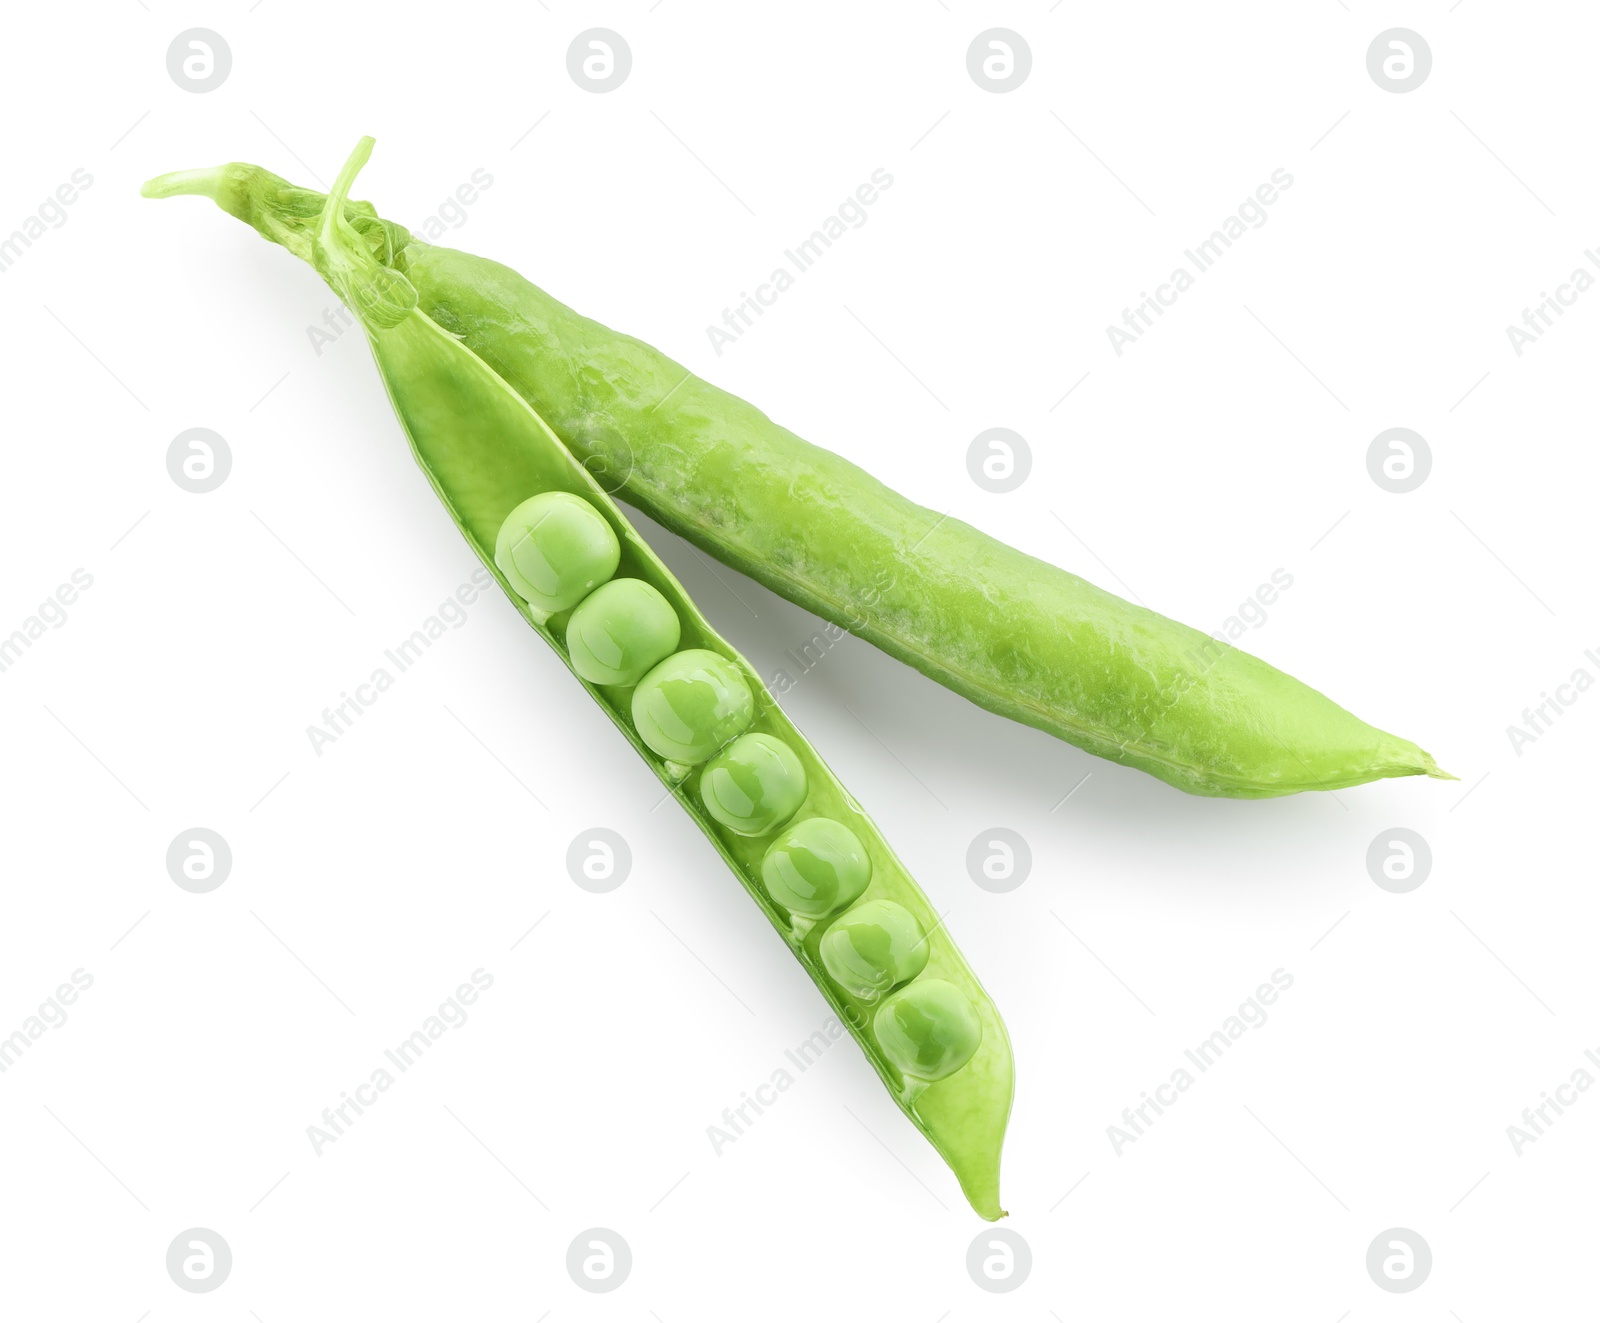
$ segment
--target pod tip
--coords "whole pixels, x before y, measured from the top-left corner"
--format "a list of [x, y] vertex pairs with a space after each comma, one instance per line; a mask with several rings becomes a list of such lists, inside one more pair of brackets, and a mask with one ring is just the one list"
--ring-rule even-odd
[[145, 181], [140, 190], [142, 197], [160, 199], [183, 195], [195, 195], [218, 199], [224, 169], [218, 167], [170, 172]]
[[1446, 771], [1439, 766], [1432, 755], [1426, 751], [1412, 746], [1417, 758], [1421, 765], [1412, 772], [1413, 775], [1420, 773], [1434, 779], [1450, 781], [1457, 781], [1461, 779]]

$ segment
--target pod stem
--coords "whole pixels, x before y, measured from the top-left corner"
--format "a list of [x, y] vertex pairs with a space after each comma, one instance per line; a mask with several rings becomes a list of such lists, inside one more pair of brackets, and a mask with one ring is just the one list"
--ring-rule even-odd
[[368, 135], [362, 137], [342, 167], [324, 203], [318, 223], [318, 241], [326, 246], [334, 246], [340, 241], [353, 242], [355, 234], [342, 214], [356, 177], [368, 161], [375, 145], [375, 139]]
[[418, 294], [408, 279], [377, 259], [365, 244], [347, 216], [348, 196], [357, 175], [370, 157], [375, 141], [371, 136], [363, 136], [349, 156], [324, 202], [314, 226], [311, 248], [313, 265], [369, 331], [386, 330], [398, 324], [417, 306]]
[[[302, 188], [258, 166], [235, 162], [212, 167], [177, 171], [154, 177], [141, 187], [142, 196], [157, 199], [185, 196], [208, 197], [222, 210], [256, 229], [263, 236], [312, 265], [326, 203], [324, 192]], [[379, 219], [370, 203], [346, 201], [342, 205], [343, 217], [359, 240], [383, 265], [394, 265], [399, 254], [411, 240], [405, 228]]]

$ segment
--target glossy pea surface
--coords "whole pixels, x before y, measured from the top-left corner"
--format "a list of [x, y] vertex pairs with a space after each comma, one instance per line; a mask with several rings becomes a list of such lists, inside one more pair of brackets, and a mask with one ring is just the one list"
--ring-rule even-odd
[[570, 617], [566, 632], [566, 644], [574, 670], [588, 682], [601, 685], [633, 685], [654, 666], [676, 650], [682, 629], [676, 612], [659, 590], [639, 579], [619, 577], [601, 585], [580, 602]]
[[730, 830], [744, 836], [761, 836], [783, 825], [801, 808], [807, 794], [806, 770], [789, 745], [772, 736], [758, 733], [741, 736], [709, 762], [700, 776], [701, 797], [710, 815]]
[[548, 615], [574, 607], [593, 589], [611, 578], [620, 563], [620, 544], [608, 521], [586, 500], [565, 491], [548, 491], [525, 500], [508, 515], [496, 537], [494, 560], [514, 590], [536, 610]]
[[828, 974], [845, 990], [861, 1000], [875, 1001], [921, 972], [928, 962], [929, 948], [925, 932], [914, 916], [900, 904], [887, 900], [869, 900], [853, 907], [831, 925], [821, 939], [820, 954]]
[[791, 825], [776, 838], [768, 849], [762, 863], [762, 879], [769, 896], [792, 914], [808, 920], [820, 919], [855, 901], [866, 889], [872, 875], [871, 860], [859, 838], [845, 824], [826, 817], [811, 817]]
[[982, 1039], [982, 1027], [972, 1001], [959, 989], [944, 980], [928, 978], [912, 984], [887, 998], [874, 1017], [874, 1032], [885, 1055], [908, 1077], [927, 1082], [942, 1080], [966, 1065], [977, 1051]]
[[645, 675], [632, 695], [631, 712], [636, 729], [646, 745], [662, 758], [689, 765], [702, 763], [750, 726], [754, 713], [754, 698], [744, 677], [734, 664], [710, 650], [690, 649], [669, 656]]

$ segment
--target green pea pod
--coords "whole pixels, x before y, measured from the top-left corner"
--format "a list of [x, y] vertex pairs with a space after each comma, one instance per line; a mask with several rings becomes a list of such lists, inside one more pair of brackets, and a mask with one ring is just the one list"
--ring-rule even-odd
[[[1046, 731], [1098, 756], [1134, 766], [1195, 795], [1261, 798], [1420, 774], [1453, 780], [1417, 745], [1372, 727], [1310, 687], [1243, 652], [908, 501], [841, 457], [811, 445], [649, 346], [582, 317], [506, 267], [473, 255], [424, 243], [359, 202], [346, 211], [376, 260], [407, 276], [431, 320], [460, 337], [546, 420], [569, 450], [654, 519], [778, 593], [870, 642], [989, 710]], [[254, 166], [235, 164], [163, 177], [151, 184], [160, 196], [198, 192], [308, 261], [308, 229], [324, 198]]]
[[[394, 407], [420, 465], [461, 531], [536, 631], [555, 649], [711, 840], [852, 1033], [902, 1109], [952, 1168], [974, 1210], [991, 1221], [1004, 1215], [998, 1200], [1000, 1154], [1013, 1092], [1012, 1052], [1002, 1019], [927, 900], [866, 814], [765, 691], [751, 665], [712, 629], [681, 586], [600, 486], [520, 396], [469, 347], [426, 314], [409, 279], [381, 261], [385, 229], [345, 207], [348, 189], [372, 148], [364, 138], [318, 212], [301, 211], [297, 233], [305, 255], [360, 319]], [[853, 898], [861, 896], [907, 915], [899, 966], [861, 997], [830, 977], [820, 953], [824, 937]], [[766, 867], [782, 871], [792, 889], [779, 892], [795, 909], [779, 904], [762, 881]], [[577, 616], [584, 647], [576, 664], [565, 640]], [[175, 193], [171, 176], [146, 186], [147, 195]], [[806, 878], [825, 886], [843, 877], [843, 887], [820, 898]], [[624, 684], [592, 684], [582, 671]]]

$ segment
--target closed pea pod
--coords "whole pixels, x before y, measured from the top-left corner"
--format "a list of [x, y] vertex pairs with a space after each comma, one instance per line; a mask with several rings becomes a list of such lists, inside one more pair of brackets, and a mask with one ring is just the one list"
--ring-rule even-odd
[[[678, 583], [594, 479], [487, 363], [418, 308], [414, 289], [382, 266], [367, 239], [347, 221], [347, 192], [372, 143], [367, 139], [346, 165], [311, 232], [310, 257], [333, 288], [357, 314], [416, 458], [470, 545], [490, 567], [528, 622], [553, 647], [706, 835], [794, 953], [906, 1114], [951, 1166], [972, 1206], [987, 1219], [1003, 1216], [998, 1197], [1000, 1153], [1012, 1096], [1012, 1054], [1001, 1017], [923, 895], [869, 818], [764, 690], [749, 663], [715, 633]], [[926, 967], [903, 991], [935, 978], [961, 990], [979, 1024], [976, 1048], [963, 1066], [927, 1086], [879, 1043], [872, 1018], [846, 997], [823, 968], [820, 927], [802, 930], [763, 885], [764, 867], [785, 814], [798, 812], [845, 827], [871, 859], [871, 896], [897, 904], [926, 935]], [[630, 691], [579, 674], [568, 639], [586, 601], [619, 577], [646, 583], [670, 606], [680, 627], [679, 650], [657, 661]], [[740, 796], [712, 792], [721, 820], [687, 774], [742, 737], [762, 737], [760, 757], [731, 757], [724, 765]], [[840, 906], [860, 878], [856, 856], [844, 849], [833, 891]], [[615, 559], [587, 516], [592, 511], [615, 538]], [[610, 608], [624, 616], [649, 598], [635, 595]], [[648, 622], [624, 619], [625, 632]]]
[[[544, 419], [580, 461], [621, 477], [624, 498], [705, 551], [992, 712], [1041, 729], [1101, 757], [1138, 768], [1192, 794], [1259, 799], [1416, 774], [1451, 779], [1418, 744], [1370, 725], [1311, 687], [1233, 645], [1246, 631], [1236, 618], [1213, 634], [1201, 633], [998, 541], [959, 519], [920, 507], [837, 454], [816, 447], [643, 342], [599, 325], [499, 263], [421, 241], [363, 204], [348, 204], [352, 221], [375, 265], [404, 277], [427, 315], [487, 361]], [[237, 164], [167, 176], [146, 186], [154, 196], [199, 192], [303, 259], [317, 263], [311, 232], [322, 194], [296, 187], [258, 167]]]

